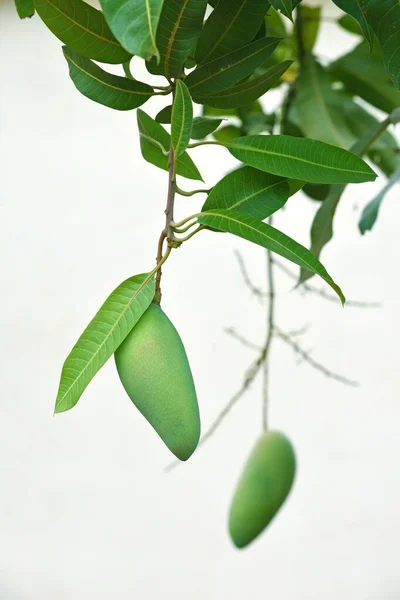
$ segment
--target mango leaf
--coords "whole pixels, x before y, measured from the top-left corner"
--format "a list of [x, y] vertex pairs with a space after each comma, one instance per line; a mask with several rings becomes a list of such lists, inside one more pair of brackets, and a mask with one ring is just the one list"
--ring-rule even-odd
[[263, 64], [272, 53], [278, 44], [280, 40], [274, 38], [257, 40], [240, 49], [218, 58], [203, 66], [198, 67], [187, 76], [185, 82], [189, 89], [192, 96], [195, 101], [202, 95], [213, 95], [225, 89], [234, 85], [246, 77], [253, 73], [256, 68]]
[[296, 94], [293, 106], [296, 108], [303, 133], [308, 137], [345, 148], [349, 148], [354, 143], [355, 139], [348, 127], [345, 110], [343, 106], [343, 94], [333, 90], [327, 73], [321, 65], [311, 56], [306, 56], [301, 63], [301, 68], [296, 87]]
[[368, 21], [378, 38], [382, 48], [386, 68], [397, 88], [400, 88], [400, 5], [399, 0], [367, 0], [366, 5], [366, 13]]
[[35, 13], [34, 4], [33, 0], [15, 0], [15, 4], [18, 15], [21, 19], [28, 18], [32, 17]]
[[66, 411], [74, 407], [85, 389], [96, 374], [116, 350], [140, 318], [152, 301], [155, 291], [154, 277], [149, 274], [140, 274], [126, 280], [113, 291], [84, 331], [68, 356], [63, 366], [55, 407], [55, 413]]
[[373, 200], [370, 201], [365, 207], [363, 211], [358, 225], [360, 231], [362, 235], [367, 231], [372, 229], [377, 219], [379, 210], [382, 202], [387, 194], [394, 185], [400, 181], [400, 167], [392, 176], [384, 187]]
[[[171, 142], [170, 136], [164, 128], [143, 111], [140, 108], [137, 112], [137, 116], [141, 148], [142, 154], [145, 160], [168, 172], [168, 155]], [[176, 173], [190, 179], [203, 181], [201, 175], [189, 155], [185, 152], [176, 159]]]
[[281, 208], [286, 202], [290, 194], [287, 179], [280, 178], [257, 170], [250, 167], [243, 167], [228, 174], [214, 186], [209, 194], [205, 203], [202, 208], [202, 212], [218, 208], [230, 209], [261, 220], [265, 219]]
[[237, 126], [231, 125], [226, 126], [219, 129], [213, 133], [213, 137], [220, 142], [225, 144], [226, 143], [241, 136], [242, 134], [241, 130]]
[[70, 76], [77, 89], [85, 96], [90, 99], [105, 106], [118, 110], [131, 110], [145, 103], [154, 93], [153, 89], [145, 83], [111, 74], [103, 70], [89, 59], [78, 55], [69, 48], [63, 46], [63, 53], [68, 63]]
[[318, 275], [324, 279], [338, 295], [344, 305], [345, 300], [344, 296], [340, 288], [333, 280], [321, 263], [312, 255], [310, 251], [282, 232], [267, 224], [232, 210], [220, 209], [214, 209], [203, 213], [198, 216], [198, 221], [202, 224], [218, 230], [231, 233], [263, 247]]
[[293, 21], [292, 14], [293, 8], [294, 8], [292, 0], [270, 0], [271, 5], [278, 11], [278, 10], [285, 16], [292, 21]]
[[172, 117], [172, 105], [169, 105], [165, 107], [156, 115], [155, 119], [158, 123], [169, 124], [171, 123]]
[[263, 171], [284, 177], [298, 179], [302, 181], [318, 183], [357, 183], [374, 180], [377, 176], [364, 161], [350, 152], [315, 140], [299, 138], [284, 135], [280, 136], [274, 135], [269, 136], [262, 135], [237, 138], [225, 144], [231, 154], [240, 161]]
[[240, 48], [251, 42], [257, 33], [269, 8], [269, 3], [258, 0], [220, 0], [215, 9], [206, 21], [196, 46], [195, 59], [200, 64], [208, 62]]
[[156, 45], [161, 57], [159, 65], [154, 57], [147, 65], [149, 71], [154, 74], [161, 74], [169, 79], [182, 76], [185, 62], [195, 45], [200, 34], [207, 5], [207, 0], [164, 0], [156, 36]]
[[333, 0], [334, 4], [335, 4], [342, 10], [355, 19], [358, 23], [360, 27], [363, 34], [368, 42], [368, 43], [372, 50], [374, 36], [370, 25], [367, 20], [365, 13], [363, 9], [363, 5], [365, 5], [365, 0]]
[[382, 54], [376, 43], [371, 53], [367, 43], [363, 42], [352, 51], [338, 59], [331, 67], [331, 71], [336, 78], [343, 82], [348, 90], [353, 94], [359, 96], [371, 104], [383, 111], [389, 113], [400, 105], [400, 93], [393, 84], [384, 67]]
[[123, 0], [100, 0], [101, 5], [106, 19], [115, 37], [128, 52], [146, 59], [159, 55], [156, 45], [156, 32], [163, 4], [163, 0]]
[[[302, 29], [301, 34], [302, 38], [303, 48], [306, 53], [311, 53], [316, 42], [318, 35], [320, 23], [321, 7], [311, 7], [306, 5], [302, 5], [301, 10]], [[297, 23], [294, 24], [294, 36], [297, 36]]]
[[53, 33], [57, 37], [73, 51], [82, 56], [106, 63], [119, 64], [129, 60], [131, 56], [114, 37], [102, 13], [81, 0], [35, 0], [35, 9], [45, 24]]
[[193, 118], [193, 123], [191, 135], [191, 138], [196, 140], [203, 139], [213, 132], [219, 127], [223, 120], [222, 118], [215, 118], [201, 117], [202, 116]]
[[172, 111], [171, 130], [171, 141], [175, 158], [180, 156], [186, 149], [190, 140], [193, 120], [193, 109], [190, 94], [184, 82], [178, 79], [176, 82], [176, 87]]
[[343, 29], [351, 33], [359, 36], [364, 37], [364, 35], [361, 29], [359, 24], [354, 18], [347, 14], [339, 18], [337, 22]]
[[261, 97], [278, 82], [283, 73], [287, 70], [293, 61], [285, 61], [274, 66], [267, 70], [263, 75], [229, 88], [223, 90], [218, 93], [210, 95], [195, 95], [194, 100], [202, 104], [206, 104], [219, 108], [234, 108], [241, 107]]

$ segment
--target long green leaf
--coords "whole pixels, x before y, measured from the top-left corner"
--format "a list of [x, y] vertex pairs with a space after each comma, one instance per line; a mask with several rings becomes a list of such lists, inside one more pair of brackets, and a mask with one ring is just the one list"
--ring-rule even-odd
[[190, 53], [193, 49], [200, 34], [207, 5], [207, 0], [164, 0], [156, 36], [156, 45], [160, 54], [161, 59], [159, 65], [154, 58], [148, 64], [148, 68], [151, 73], [163, 75], [168, 78], [181, 77], [183, 74], [183, 67]]
[[55, 413], [66, 411], [74, 407], [85, 389], [96, 374], [116, 350], [149, 306], [154, 296], [155, 290], [154, 278], [147, 274], [141, 274], [130, 278], [119, 285], [110, 295], [84, 331], [68, 356], [63, 366], [55, 407]]
[[[171, 142], [170, 136], [164, 128], [143, 111], [140, 108], [137, 112], [138, 125], [140, 136], [140, 142], [142, 154], [145, 160], [166, 171], [168, 171], [169, 166], [168, 161], [168, 154]], [[190, 179], [203, 181], [201, 175], [189, 155], [185, 152], [176, 159], [176, 173]]]
[[275, 9], [275, 10], [279, 11], [290, 20], [293, 20], [292, 15], [293, 8], [294, 8], [292, 0], [270, 0], [270, 2]]
[[213, 132], [219, 127], [223, 120], [222, 118], [212, 118], [204, 117], [200, 116], [193, 119], [193, 125], [191, 134], [191, 138], [196, 140], [203, 139]]
[[315, 140], [273, 135], [269, 136], [261, 135], [236, 138], [225, 145], [233, 156], [244, 163], [266, 172], [285, 177], [316, 183], [357, 183], [374, 180], [377, 174], [361, 159], [348, 151]]
[[288, 180], [248, 167], [243, 167], [228, 174], [215, 185], [209, 194], [205, 203], [202, 208], [202, 212], [220, 208], [233, 210], [261, 220], [265, 219], [281, 208], [286, 202], [290, 194]]
[[193, 120], [193, 107], [189, 91], [184, 82], [178, 79], [176, 82], [176, 87], [174, 101], [172, 110], [171, 131], [171, 140], [175, 158], [180, 156], [186, 149], [190, 140]]
[[303, 268], [307, 269], [323, 278], [338, 295], [343, 303], [346, 301], [340, 288], [332, 279], [321, 263], [312, 255], [310, 251], [280, 231], [269, 225], [235, 211], [222, 209], [215, 209], [199, 214], [198, 221], [202, 224], [223, 231], [231, 233], [270, 250], [291, 261]]
[[106, 63], [119, 64], [129, 60], [131, 55], [123, 48], [113, 35], [102, 13], [81, 0], [35, 0], [35, 7], [40, 17], [46, 25], [53, 33], [58, 38], [72, 50], [82, 56]]
[[[371, 27], [367, 20], [365, 13], [363, 9], [363, 4], [365, 7], [365, 0], [333, 0], [334, 4], [335, 4], [342, 10], [355, 19], [359, 23], [361, 30], [369, 44], [371, 49], [373, 45], [373, 32]], [[382, 0], [377, 0], [380, 2]]]
[[197, 68], [189, 74], [185, 81], [195, 102], [202, 95], [212, 95], [234, 85], [244, 78], [248, 76], [258, 67], [263, 64], [272, 53], [280, 41], [279, 39], [272, 38], [256, 40], [242, 48], [210, 62], [203, 66]]
[[263, 75], [229, 88], [223, 90], [217, 94], [209, 95], [196, 95], [194, 100], [200, 103], [205, 103], [211, 106], [219, 108], [234, 108], [241, 107], [261, 97], [278, 82], [280, 78], [293, 62], [291, 61], [285, 61], [274, 66], [267, 70]]
[[366, 5], [366, 13], [368, 21], [378, 38], [382, 48], [386, 68], [397, 88], [400, 88], [400, 4], [399, 0], [367, 0]]
[[251, 42], [257, 33], [269, 8], [269, 1], [251, 0], [220, 0], [206, 22], [199, 38], [196, 48], [195, 57], [198, 64], [205, 63], [229, 53], [242, 47]]
[[18, 15], [21, 19], [32, 17], [35, 13], [34, 4], [33, 0], [15, 0], [15, 4]]
[[113, 33], [124, 48], [132, 54], [140, 56], [146, 59], [159, 55], [156, 45], [156, 32], [164, 0], [100, 0], [105, 17]]
[[374, 199], [369, 202], [365, 207], [363, 211], [358, 225], [360, 231], [362, 235], [367, 231], [372, 229], [377, 219], [379, 211], [381, 204], [384, 199], [386, 195], [396, 183], [399, 183], [400, 179], [400, 167], [391, 177], [387, 183]]
[[68, 63], [70, 76], [76, 87], [83, 95], [92, 100], [105, 106], [118, 110], [131, 110], [140, 106], [146, 102], [154, 93], [153, 89], [148, 85], [138, 81], [114, 75], [103, 70], [89, 59], [78, 55], [69, 48], [65, 47], [63, 49], [64, 55]]

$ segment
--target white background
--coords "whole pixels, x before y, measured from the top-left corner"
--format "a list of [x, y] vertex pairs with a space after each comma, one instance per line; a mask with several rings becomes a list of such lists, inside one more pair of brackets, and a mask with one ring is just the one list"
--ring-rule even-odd
[[[1, 106], [0, 179], [0, 323], [1, 327], [0, 366], [0, 600], [211, 599], [271, 598], [278, 600], [393, 600], [400, 597], [398, 546], [400, 531], [399, 418], [399, 301], [398, 188], [386, 197], [375, 231], [361, 238], [356, 227], [361, 208], [383, 183], [349, 187], [335, 220], [336, 239], [323, 254], [323, 262], [350, 298], [381, 301], [383, 307], [373, 310], [346, 308], [292, 291], [292, 282], [283, 275], [278, 276], [278, 324], [287, 329], [312, 324], [302, 343], [330, 368], [362, 382], [359, 388], [346, 388], [297, 362], [290, 349], [275, 341], [271, 369], [271, 424], [291, 437], [298, 453], [298, 477], [289, 501], [266, 533], [246, 551], [235, 551], [227, 535], [226, 520], [231, 494], [243, 463], [261, 429], [260, 381], [255, 384], [211, 441], [188, 462], [166, 476], [162, 469], [171, 460], [169, 453], [125, 395], [111, 360], [98, 375], [73, 411], [52, 417], [61, 364], [82, 330], [111, 290], [128, 276], [152, 269], [165, 203], [167, 175], [141, 160], [134, 113], [112, 111], [85, 99], [73, 88], [58, 42], [37, 18], [20, 23], [10, 2], [0, 5]], [[244, 286], [232, 250], [240, 249], [255, 280], [263, 286], [265, 259], [263, 250], [229, 236], [204, 233], [175, 253], [164, 270], [164, 308], [180, 332], [191, 360], [205, 429], [241, 383], [243, 373], [254, 353], [227, 337], [222, 328], [232, 326], [256, 342], [263, 343], [265, 311]], [[316, 205], [297, 195], [277, 220], [278, 227], [308, 246], [308, 229]], [[223, 149], [195, 149], [192, 154], [209, 185], [235, 163]], [[318, 45], [325, 57], [343, 51], [357, 41], [327, 22]], [[196, 211], [202, 199], [179, 199], [177, 216]], [[145, 108], [153, 116], [162, 105], [152, 100]]]

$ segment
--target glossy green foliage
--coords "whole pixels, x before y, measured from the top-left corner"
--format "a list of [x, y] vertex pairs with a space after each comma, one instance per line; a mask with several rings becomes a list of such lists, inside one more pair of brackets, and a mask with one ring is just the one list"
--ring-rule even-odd
[[132, 54], [148, 59], [154, 56], [159, 56], [156, 44], [156, 32], [163, 4], [163, 0], [123, 0], [100, 0], [106, 19], [113, 33], [124, 48]]
[[385, 64], [388, 72], [397, 88], [400, 88], [400, 5], [399, 0], [364, 0], [367, 18], [371, 26], [378, 38], [381, 45]]
[[81, 0], [35, 0], [35, 9], [45, 24], [53, 33], [57, 37], [73, 51], [82, 56], [101, 62], [117, 64], [127, 61], [131, 56], [114, 37], [101, 12]]
[[34, 4], [33, 0], [15, 0], [15, 4], [17, 11], [18, 14], [21, 19], [28, 18], [33, 16], [35, 12]]
[[200, 420], [195, 387], [185, 349], [177, 331], [159, 305], [152, 303], [148, 309], [115, 353], [116, 366], [124, 388], [134, 404], [156, 431], [169, 449], [181, 460], [187, 460], [195, 450], [200, 436]]
[[197, 102], [202, 101], [202, 97], [213, 95], [223, 90], [236, 84], [241, 80], [249, 76], [254, 70], [265, 62], [275, 49], [280, 40], [272, 38], [258, 40], [242, 48], [197, 68], [189, 74], [185, 81], [193, 98]]
[[315, 140], [298, 138], [287, 136], [246, 136], [229, 141], [226, 146], [233, 156], [245, 163], [266, 172], [285, 177], [316, 183], [356, 183], [375, 180], [376, 175], [373, 171], [362, 159], [347, 151]]
[[[373, 32], [370, 24], [367, 19], [365, 12], [366, 0], [333, 0], [334, 3], [342, 10], [348, 14], [355, 19], [358, 23], [362, 32], [369, 44], [371, 49], [373, 45]], [[382, 0], [378, 0], [380, 4]]]
[[292, 487], [296, 470], [296, 459], [293, 447], [287, 437], [277, 431], [268, 431], [259, 438], [248, 459], [241, 475], [234, 494], [229, 513], [229, 532], [232, 540], [236, 547], [243, 548], [250, 544], [256, 537], [260, 535], [273, 519], [285, 501]]
[[400, 183], [400, 167], [390, 178], [387, 183], [383, 188], [365, 207], [360, 218], [359, 225], [360, 232], [363, 234], [367, 231], [372, 229], [376, 222], [381, 205], [386, 195], [394, 185]]
[[234, 210], [218, 209], [212, 209], [198, 215], [198, 219], [199, 223], [220, 231], [227, 232], [240, 237], [274, 252], [296, 264], [302, 268], [320, 276], [338, 295], [344, 305], [345, 298], [340, 288], [333, 280], [321, 263], [315, 257], [311, 252], [291, 238], [275, 228], [257, 219], [252, 218]]
[[122, 111], [131, 110], [140, 106], [146, 102], [154, 93], [153, 88], [146, 84], [129, 78], [117, 76], [109, 73], [105, 71], [89, 59], [78, 55], [67, 47], [63, 48], [64, 55], [68, 63], [70, 76], [76, 87], [83, 95], [90, 99], [107, 107]]
[[[168, 159], [168, 154], [170, 146], [170, 136], [164, 128], [143, 111], [139, 109], [137, 113], [138, 125], [140, 137], [140, 142], [142, 154], [145, 160], [166, 171], [168, 171], [169, 164]], [[176, 159], [176, 173], [187, 178], [197, 180], [202, 180], [201, 175], [189, 155], [185, 152]]]
[[168, 105], [160, 111], [156, 114], [155, 120], [159, 123], [166, 124], [170, 124], [172, 119], [172, 105]]
[[289, 185], [287, 180], [258, 170], [250, 167], [243, 167], [230, 173], [221, 179], [212, 189], [201, 211], [208, 211], [216, 208], [231, 209], [261, 220], [265, 219], [281, 208], [286, 202], [290, 194]]
[[200, 64], [209, 62], [244, 46], [252, 41], [257, 33], [269, 8], [269, 1], [261, 2], [257, 0], [220, 0], [207, 20], [197, 43], [195, 55], [196, 61]]
[[128, 279], [119, 285], [110, 295], [80, 337], [65, 361], [62, 371], [55, 407], [55, 413], [66, 411], [74, 407], [85, 389], [95, 375], [112, 355], [134, 326], [153, 300], [155, 288], [154, 279], [150, 274], [141, 274]]
[[191, 135], [191, 139], [203, 139], [213, 132], [219, 127], [223, 120], [223, 119], [203, 117], [194, 117]]
[[186, 85], [183, 81], [177, 79], [171, 120], [171, 141], [175, 157], [179, 157], [186, 149], [190, 140], [193, 121], [193, 108], [190, 94]]
[[294, 0], [270, 0], [271, 5], [276, 9], [274, 10], [279, 10], [282, 14], [291, 20], [292, 20], [292, 14], [294, 6], [293, 1]]

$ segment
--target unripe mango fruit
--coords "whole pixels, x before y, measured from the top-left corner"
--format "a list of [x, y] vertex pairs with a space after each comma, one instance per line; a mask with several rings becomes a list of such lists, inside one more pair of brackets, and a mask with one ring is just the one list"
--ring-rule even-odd
[[281, 433], [277, 431], [268, 431], [259, 438], [248, 459], [238, 483], [230, 509], [229, 520], [229, 533], [234, 544], [239, 548], [243, 548], [252, 542], [267, 526], [279, 510], [288, 495], [295, 477], [296, 463], [294, 450], [289, 440]]
[[152, 303], [116, 351], [115, 356], [116, 366], [122, 383], [131, 400], [156, 431], [167, 446], [182, 462], [188, 459], [194, 451], [198, 443], [200, 435], [200, 418], [195, 388], [185, 349], [179, 335], [174, 326], [158, 304]]

